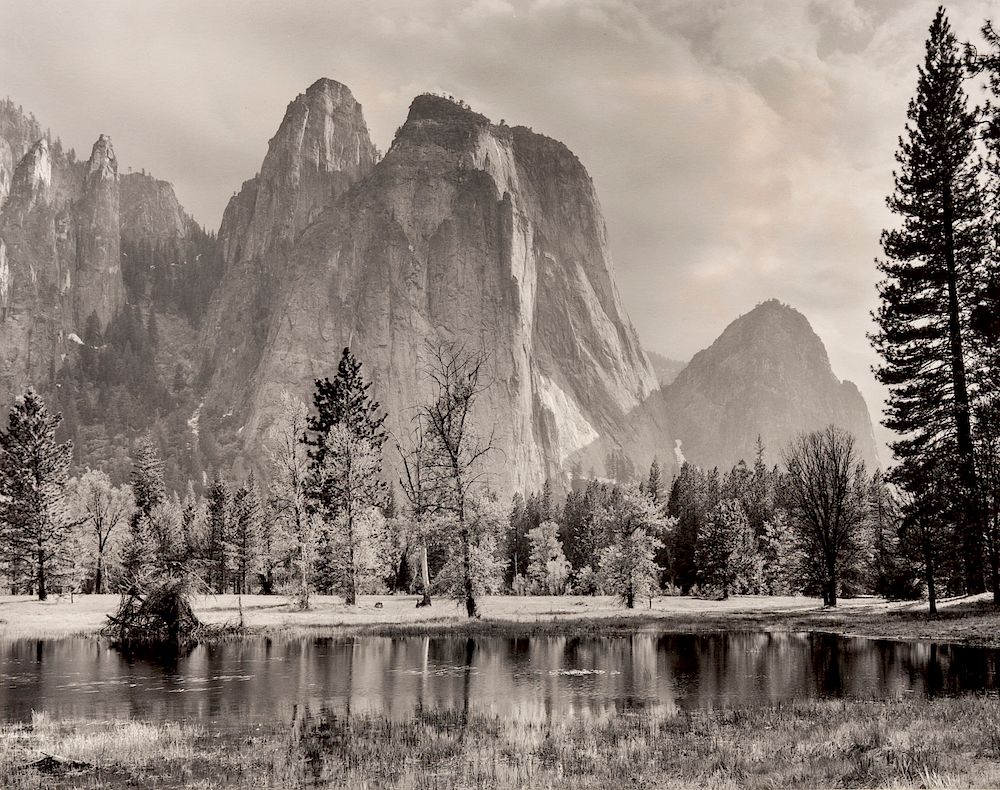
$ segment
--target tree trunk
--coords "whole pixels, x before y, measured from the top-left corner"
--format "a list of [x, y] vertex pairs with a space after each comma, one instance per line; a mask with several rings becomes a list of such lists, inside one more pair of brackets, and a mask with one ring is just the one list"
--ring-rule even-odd
[[[300, 592], [298, 605], [300, 610], [308, 610], [310, 605], [309, 598], [309, 586], [308, 571], [306, 559], [306, 547], [304, 541], [300, 543]], [[300, 537], [302, 535], [300, 527]]]
[[96, 563], [95, 580], [95, 594], [103, 594], [104, 590], [103, 569], [103, 547], [101, 547], [98, 552]]
[[995, 605], [1000, 604], [1000, 557], [998, 557], [998, 549], [996, 537], [996, 526], [994, 525], [992, 529], [992, 538], [989, 542], [990, 572], [990, 585], [993, 597], [993, 601]]
[[429, 576], [428, 557], [426, 543], [422, 543], [420, 552], [421, 568], [422, 596], [421, 600], [418, 604], [419, 607], [424, 607], [432, 605]]
[[932, 571], [928, 569], [927, 576], [928, 593], [929, 613], [932, 615], [937, 615], [936, 594], [934, 576]]
[[634, 608], [635, 599], [635, 595], [633, 586], [629, 585], [626, 589], [626, 606], [630, 609]]
[[348, 530], [348, 587], [345, 598], [346, 604], [352, 606], [356, 605], [357, 597], [357, 589], [355, 559], [355, 552], [353, 522], [353, 516], [350, 502], [348, 502], [347, 522]]
[[925, 577], [927, 585], [929, 609], [929, 612], [932, 616], [937, 614], [935, 579], [935, 570], [934, 553], [928, 537], [925, 535], [924, 541], [925, 567]]
[[953, 223], [954, 219], [950, 183], [945, 183], [943, 194], [943, 218], [949, 309], [949, 340], [951, 360], [956, 435], [959, 454], [959, 471], [967, 499], [962, 535], [965, 584], [967, 594], [975, 594], [984, 591], [984, 573], [982, 559], [982, 521], [978, 498], [978, 486], [974, 458], [969, 399], [967, 389], [957, 282], [958, 277], [954, 250]]
[[478, 617], [478, 609], [474, 594], [471, 564], [471, 536], [468, 528], [463, 524], [462, 530], [463, 550], [463, 567], [465, 604], [468, 618]]
[[37, 580], [38, 598], [41, 602], [47, 599], [47, 594], [45, 574], [45, 564], [43, 551], [39, 548], [37, 556]]

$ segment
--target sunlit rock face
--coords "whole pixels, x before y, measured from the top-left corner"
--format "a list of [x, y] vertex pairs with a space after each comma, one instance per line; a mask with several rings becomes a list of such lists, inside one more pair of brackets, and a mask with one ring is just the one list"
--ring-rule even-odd
[[105, 328], [124, 303], [125, 295], [120, 266], [119, 186], [117, 160], [109, 137], [102, 135], [95, 144], [87, 166], [82, 195], [77, 203], [77, 252], [74, 295], [75, 320], [82, 327], [91, 313], [96, 314], [100, 325]]
[[31, 145], [21, 158], [11, 176], [9, 190], [0, 212], [0, 402], [8, 403], [29, 383], [40, 384], [50, 378], [65, 353], [65, 335], [73, 321], [73, 288], [76, 258], [76, 226], [72, 202], [66, 198], [79, 180], [71, 165], [61, 156], [53, 157], [48, 140], [43, 138]]
[[[101, 328], [106, 326], [125, 303], [125, 296], [120, 267], [120, 210], [117, 162], [110, 138], [102, 134], [95, 143], [89, 160], [79, 161], [46, 135], [28, 143], [28, 136], [40, 133], [36, 122], [7, 102], [0, 104], [0, 348], [0, 402], [7, 403], [29, 384], [44, 389], [56, 386], [57, 373], [78, 345], [67, 338], [82, 335], [89, 316], [95, 315]], [[23, 152], [7, 179], [8, 152], [12, 157]]]
[[825, 347], [803, 314], [775, 300], [769, 300], [732, 322], [710, 347], [698, 353], [664, 391], [671, 423], [685, 459], [702, 467], [726, 470], [742, 459], [753, 461], [758, 435], [765, 446], [765, 461], [779, 464], [783, 450], [798, 433], [834, 424], [854, 434], [859, 455], [872, 470], [879, 464], [868, 407], [854, 383], [839, 380], [832, 370]]
[[[376, 164], [359, 106], [344, 86], [322, 80], [291, 104], [258, 177], [248, 182], [227, 208], [219, 240], [227, 266], [208, 333], [217, 339], [211, 358], [209, 403], [226, 404], [213, 421], [251, 451], [270, 423], [282, 388], [307, 397], [315, 377], [333, 375], [341, 349], [349, 345], [362, 360], [395, 436], [406, 436], [416, 407], [429, 397], [426, 372], [429, 346], [444, 341], [486, 351], [488, 387], [478, 408], [476, 430], [482, 437], [492, 433], [497, 450], [487, 466], [492, 484], [503, 491], [540, 485], [546, 477], [565, 479], [572, 469], [603, 475], [607, 453], [620, 448], [640, 467], [673, 448], [656, 379], [619, 300], [613, 278], [605, 226], [593, 184], [582, 164], [564, 145], [524, 128], [496, 124], [456, 102], [428, 95], [416, 98], [387, 155]], [[249, 318], [250, 328], [240, 337], [227, 331], [235, 312]]]

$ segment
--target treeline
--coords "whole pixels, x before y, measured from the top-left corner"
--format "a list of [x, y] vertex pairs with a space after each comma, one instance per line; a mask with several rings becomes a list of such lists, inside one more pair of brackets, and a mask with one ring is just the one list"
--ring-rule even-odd
[[62, 415], [50, 413], [39, 395], [30, 388], [10, 409], [7, 430], [0, 432], [0, 563], [10, 591], [46, 597], [51, 590], [134, 592], [172, 579], [208, 592], [287, 592], [307, 608], [311, 592], [337, 593], [353, 604], [360, 593], [399, 587], [410, 561], [420, 568], [427, 600], [432, 590], [460, 600], [471, 617], [478, 613], [477, 598], [502, 587], [502, 568], [497, 547], [506, 513], [485, 483], [483, 462], [492, 450], [491, 440], [476, 433], [472, 412], [484, 386], [480, 381], [485, 355], [446, 345], [431, 349], [428, 376], [436, 394], [416, 412], [412, 442], [394, 445], [407, 475], [398, 482], [407, 504], [398, 511], [383, 469], [387, 438], [378, 404], [372, 400], [359, 363], [345, 348], [335, 378], [317, 380], [312, 411], [289, 394], [284, 396], [265, 442], [262, 484], [252, 475], [234, 485], [217, 475], [203, 497], [189, 483], [185, 497], [167, 493], [163, 461], [148, 438], [135, 444], [129, 484], [116, 486], [104, 471], [91, 470], [69, 479], [72, 443], [57, 439]]
[[[46, 596], [51, 590], [129, 593], [172, 579], [208, 593], [286, 593], [307, 609], [312, 593], [336, 594], [352, 605], [362, 593], [404, 591], [421, 593], [420, 606], [440, 594], [459, 601], [475, 617], [482, 594], [614, 594], [628, 606], [660, 594], [821, 594], [831, 606], [844, 594], [918, 595], [920, 577], [897, 498], [879, 473], [869, 477], [849, 435], [835, 427], [803, 435], [785, 449], [783, 467], [766, 468], [761, 447], [751, 465], [742, 462], [724, 474], [684, 465], [668, 485], [656, 460], [640, 484], [580, 480], [564, 497], [548, 483], [537, 493], [504, 501], [487, 484], [484, 462], [493, 450], [489, 436], [475, 431], [474, 407], [482, 390], [483, 354], [448, 345], [431, 349], [428, 377], [435, 395], [416, 410], [410, 435], [390, 442], [358, 360], [345, 348], [335, 378], [317, 380], [311, 409], [289, 394], [282, 395], [257, 472], [235, 482], [216, 475], [201, 496], [190, 483], [184, 496], [168, 492], [162, 458], [148, 437], [133, 446], [129, 483], [116, 486], [104, 471], [90, 470], [70, 479], [71, 443], [56, 440], [60, 421], [31, 389], [15, 403], [0, 439], [0, 564], [10, 592]], [[393, 486], [388, 482], [385, 461], [390, 452], [403, 472]]]
[[[895, 189], [886, 202], [900, 222], [883, 233], [876, 332], [870, 337], [882, 360], [875, 375], [889, 390], [884, 423], [900, 437], [893, 445], [896, 463], [889, 477], [900, 492], [899, 505], [908, 545], [915, 546], [933, 612], [937, 593], [974, 594], [991, 588], [995, 601], [1000, 603], [1000, 344], [1000, 248], [997, 243], [1000, 220], [1000, 39], [989, 21], [981, 28], [986, 47], [958, 43], [942, 7], [931, 24], [906, 127], [896, 154]], [[971, 107], [966, 90], [970, 80], [980, 81], [988, 97], [984, 107]]]

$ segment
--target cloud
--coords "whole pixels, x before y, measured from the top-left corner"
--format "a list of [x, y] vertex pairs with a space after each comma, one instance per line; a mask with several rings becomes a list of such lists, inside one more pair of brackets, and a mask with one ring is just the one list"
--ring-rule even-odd
[[[875, 359], [868, 345], [879, 231], [891, 221], [883, 202], [891, 186], [892, 158], [936, 3], [923, 0], [502, 0], [386, 0], [373, 4], [327, 0], [283, 4], [253, 0], [78, 4], [42, 0], [0, 5], [0, 87], [84, 152], [101, 131], [112, 133], [122, 165], [145, 168], [174, 182], [181, 200], [203, 223], [216, 226], [229, 195], [256, 171], [288, 101], [321, 75], [347, 83], [363, 105], [376, 143], [385, 150], [415, 93], [437, 88], [462, 97], [492, 118], [525, 124], [567, 143], [591, 170], [605, 209], [622, 297], [646, 345], [674, 357], [689, 356], [712, 341], [727, 323], [765, 298], [778, 297], [803, 311], [826, 340], [836, 372], [857, 382], [876, 411], [882, 396], [868, 369]], [[990, 12], [988, 0], [951, 4], [952, 22], [961, 37], [972, 38]]]

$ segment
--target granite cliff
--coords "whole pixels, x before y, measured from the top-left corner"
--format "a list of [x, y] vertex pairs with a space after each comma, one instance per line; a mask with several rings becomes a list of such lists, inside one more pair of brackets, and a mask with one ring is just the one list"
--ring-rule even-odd
[[226, 404], [205, 418], [244, 451], [252, 450], [271, 421], [282, 388], [308, 399], [314, 377], [333, 374], [342, 347], [350, 346], [363, 361], [395, 435], [404, 435], [417, 404], [426, 396], [427, 343], [456, 341], [487, 351], [490, 386], [478, 411], [482, 431], [495, 428], [498, 448], [491, 466], [493, 483], [501, 489], [538, 487], [546, 477], [562, 478], [573, 468], [604, 475], [607, 453], [623, 450], [640, 468], [672, 445], [656, 378], [621, 305], [613, 279], [606, 230], [594, 186], [582, 164], [564, 145], [523, 127], [497, 125], [458, 102], [431, 95], [417, 96], [385, 157], [377, 161], [359, 106], [345, 86], [323, 79], [291, 103], [258, 175], [231, 200], [218, 236], [224, 271], [204, 340], [216, 342], [208, 364], [209, 403]]

